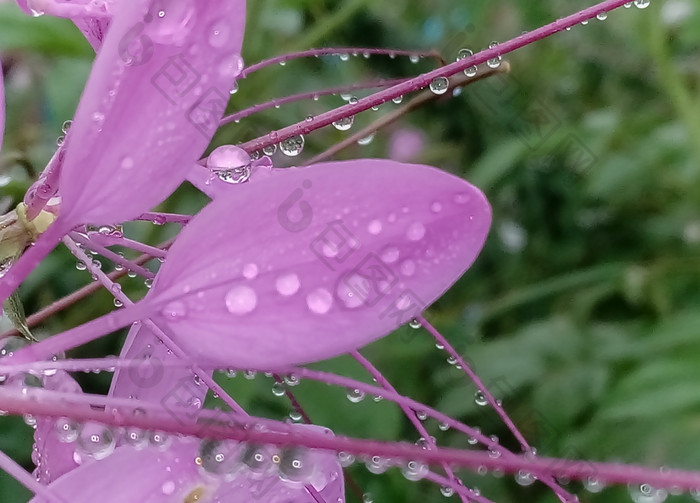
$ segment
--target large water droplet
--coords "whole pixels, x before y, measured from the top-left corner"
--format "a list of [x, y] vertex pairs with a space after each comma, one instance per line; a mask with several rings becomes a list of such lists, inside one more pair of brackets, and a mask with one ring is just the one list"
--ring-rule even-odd
[[250, 176], [250, 169], [251, 159], [247, 152], [240, 148], [232, 145], [224, 145], [217, 148], [211, 153], [207, 159], [207, 168], [221, 180], [227, 183], [236, 184], [244, 182], [248, 180]]
[[420, 222], [415, 222], [408, 227], [406, 235], [410, 241], [418, 241], [422, 239], [425, 235], [426, 230], [424, 225]]
[[338, 130], [343, 131], [350, 130], [354, 122], [354, 116], [348, 116], [350, 117], [345, 117], [333, 122], [333, 126]]
[[244, 285], [240, 285], [233, 288], [228, 292], [225, 299], [226, 307], [230, 313], [240, 315], [249, 313], [253, 311], [257, 304], [257, 297], [255, 291], [250, 287]]
[[290, 482], [306, 482], [311, 478], [315, 470], [314, 456], [304, 449], [294, 448], [286, 448], [280, 454], [280, 461], [278, 467], [280, 478]]
[[226, 56], [222, 59], [219, 65], [218, 69], [221, 76], [231, 78], [235, 78], [239, 76], [244, 67], [244, 64], [243, 60], [239, 54], [234, 53]]
[[634, 0], [634, 5], [638, 8], [643, 9], [647, 8], [650, 4], [651, 3], [650, 0]]
[[199, 449], [199, 456], [201, 460], [201, 467], [208, 472], [217, 475], [226, 475], [234, 472], [240, 465], [238, 461], [239, 453], [241, 448], [239, 443], [227, 440], [205, 439], [201, 441]]
[[432, 92], [437, 95], [441, 95], [446, 93], [449, 87], [449, 80], [445, 77], [437, 77], [430, 83], [429, 87]]
[[286, 296], [290, 296], [296, 294], [300, 287], [300, 281], [297, 275], [292, 273], [277, 278], [276, 283], [276, 288], [279, 294]]
[[103, 459], [110, 455], [114, 450], [116, 443], [113, 431], [104, 425], [99, 423], [88, 422], [81, 426], [77, 439], [77, 444], [81, 453], [98, 460]]
[[280, 149], [282, 153], [286, 155], [291, 157], [298, 156], [302, 151], [304, 147], [304, 139], [303, 135], [297, 135], [284, 140], [280, 144]]
[[306, 300], [307, 306], [313, 313], [320, 314], [326, 314], [331, 308], [333, 299], [331, 293], [327, 290], [323, 288], [318, 288], [307, 295]]
[[80, 425], [75, 420], [68, 418], [60, 418], [56, 420], [55, 427], [58, 437], [61, 442], [69, 443], [73, 442], [77, 439], [80, 428]]

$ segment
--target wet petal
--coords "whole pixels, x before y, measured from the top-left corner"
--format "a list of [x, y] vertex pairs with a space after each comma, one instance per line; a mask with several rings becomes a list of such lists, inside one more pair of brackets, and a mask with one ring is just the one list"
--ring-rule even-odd
[[145, 324], [137, 323], [131, 327], [119, 358], [143, 360], [143, 364], [124, 370], [115, 371], [109, 396], [125, 398], [131, 397], [153, 403], [160, 403], [176, 417], [186, 420], [193, 419], [205, 400], [207, 389], [191, 371], [185, 367], [177, 367], [167, 366], [166, 363], [177, 358], [167, 350], [165, 346]]
[[490, 224], [490, 207], [480, 191], [463, 180], [431, 167], [381, 160], [327, 163], [291, 170], [237, 188], [235, 198], [218, 198], [195, 217], [177, 239], [145, 302], [152, 302], [160, 320], [167, 324], [178, 344], [191, 356], [240, 368], [264, 368], [309, 362], [341, 354], [371, 342], [407, 322], [431, 304], [472, 264], [482, 247]]
[[194, 0], [121, 2], [94, 66], [67, 139], [67, 152], [59, 183], [64, 223], [114, 223], [134, 217], [162, 201], [184, 180], [186, 173], [211, 139], [227, 101], [229, 90], [242, 66], [240, 55], [245, 16], [245, 0], [198, 2]]
[[[336, 457], [331, 453], [267, 447], [258, 448], [232, 443], [184, 438], [174, 439], [166, 451], [152, 446], [139, 450], [127, 446], [121, 447], [104, 459], [87, 463], [51, 484], [54, 493], [73, 503], [131, 503], [137, 501], [143, 503], [162, 503], [185, 502], [211, 503], [215, 501], [247, 502], [253, 498], [271, 502], [304, 503], [312, 500], [303, 485], [310, 485], [325, 497], [326, 501], [343, 502], [342, 473]], [[30, 503], [46, 503], [42, 497], [35, 497]], [[254, 454], [260, 454], [258, 463]]]
[[[44, 484], [48, 484], [79, 466], [74, 459], [75, 446], [69, 442], [77, 435], [78, 423], [68, 418], [37, 418], [37, 426], [34, 434], [37, 470], [36, 474], [38, 481]], [[54, 375], [45, 378], [45, 388], [48, 390], [69, 393], [82, 393], [80, 386], [69, 374], [63, 371], [59, 371]]]

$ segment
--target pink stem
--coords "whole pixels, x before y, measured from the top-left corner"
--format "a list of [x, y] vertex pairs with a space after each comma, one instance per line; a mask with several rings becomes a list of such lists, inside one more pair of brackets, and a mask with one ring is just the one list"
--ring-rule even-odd
[[[76, 232], [73, 232], [69, 234], [72, 240], [81, 244], [128, 270], [138, 274], [148, 279], [152, 279], [156, 276], [154, 273], [113, 252], [105, 247]], [[89, 260], [89, 257], [85, 257]]]
[[305, 121], [286, 127], [240, 145], [241, 148], [251, 153], [298, 135], [304, 135], [344, 118], [352, 116], [400, 96], [428, 86], [435, 78], [452, 76], [472, 66], [477, 65], [511, 52], [592, 18], [602, 12], [607, 12], [622, 6], [630, 0], [606, 0], [591, 7], [500, 44], [469, 57], [408, 80], [403, 83], [361, 99], [357, 103], [349, 104], [319, 115], [309, 121]]
[[27, 207], [27, 218], [32, 221], [47, 204], [48, 200], [52, 198], [56, 193], [58, 188], [58, 178], [65, 154], [65, 144], [58, 148], [42, 173], [38, 181], [31, 186], [25, 195], [24, 202]]
[[420, 58], [427, 57], [432, 57], [440, 59], [439, 54], [434, 51], [425, 52], [423, 51], [412, 51], [376, 48], [322, 48], [320, 49], [314, 49], [288, 54], [277, 56], [252, 65], [243, 70], [239, 78], [243, 79], [255, 72], [275, 64], [284, 63], [291, 60], [308, 57], [317, 57], [325, 55], [380, 55], [392, 57], [399, 56], [416, 56]]
[[186, 215], [170, 213], [154, 212], [146, 212], [141, 215], [133, 220], [145, 221], [149, 221], [160, 224], [165, 223], [172, 223], [186, 225], [193, 217], [190, 215]]
[[243, 442], [284, 446], [288, 445], [365, 455], [404, 460], [415, 460], [432, 464], [445, 462], [474, 470], [482, 468], [513, 473], [520, 471], [544, 473], [555, 476], [578, 480], [595, 479], [608, 484], [650, 484], [655, 487], [672, 487], [688, 491], [700, 487], [700, 473], [683, 470], [665, 470], [612, 463], [602, 463], [543, 457], [515, 456], [492, 458], [488, 452], [447, 448], [426, 450], [411, 444], [384, 442], [346, 437], [337, 437], [279, 427], [280, 431], [261, 430], [251, 427], [210, 424], [203, 428], [201, 424], [182, 424], [167, 416], [114, 414], [101, 410], [76, 408], [62, 400], [47, 399], [39, 402], [29, 394], [22, 394], [0, 387], [0, 409], [13, 414], [28, 414], [55, 418], [70, 417], [80, 421], [95, 421], [115, 427], [135, 427], [203, 438], [231, 439]]
[[121, 246], [137, 251], [141, 253], [149, 255], [156, 258], [166, 258], [168, 252], [167, 250], [151, 246], [126, 238], [114, 238], [114, 245]]
[[381, 79], [380, 80], [332, 88], [286, 96], [282, 98], [275, 99], [264, 103], [255, 105], [251, 107], [222, 118], [219, 125], [223, 125], [238, 121], [253, 114], [275, 107], [303, 100], [314, 99], [317, 97], [342, 93], [357, 90], [375, 88], [380, 88], [392, 86], [408, 79], [393, 79], [389, 80]]

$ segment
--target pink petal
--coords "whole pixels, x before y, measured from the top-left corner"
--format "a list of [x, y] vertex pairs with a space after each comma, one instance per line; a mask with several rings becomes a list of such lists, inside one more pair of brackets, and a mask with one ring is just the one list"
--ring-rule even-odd
[[[43, 484], [48, 484], [74, 469], [78, 466], [73, 457], [75, 449], [73, 444], [63, 441], [74, 431], [72, 427], [76, 427], [79, 425], [66, 418], [62, 419], [39, 417], [37, 421], [37, 425], [34, 435], [37, 457], [37, 479]], [[69, 374], [63, 371], [58, 371], [55, 375], [45, 378], [45, 389], [68, 393], [82, 393], [80, 386]]]
[[211, 139], [227, 101], [230, 89], [242, 65], [240, 54], [245, 18], [245, 1], [241, 0], [199, 2], [194, 0], [171, 2], [135, 0], [117, 4], [118, 10], [94, 66], [67, 139], [67, 155], [60, 175], [59, 192], [63, 199], [63, 221], [70, 223], [114, 223], [132, 218], [161, 202], [183, 181], [187, 172]]
[[[303, 485], [308, 484], [325, 496], [326, 502], [344, 502], [342, 471], [334, 454], [320, 451], [309, 451], [301, 457], [311, 469], [296, 480], [282, 480], [280, 475], [286, 452], [273, 447], [264, 447], [261, 451], [269, 459], [278, 451], [282, 458], [280, 467], [268, 461], [265, 471], [255, 472], [239, 460], [246, 447], [232, 442], [220, 443], [190, 438], [174, 439], [166, 451], [150, 446], [140, 451], [124, 445], [103, 460], [89, 462], [49, 485], [54, 493], [72, 503], [92, 503], [96, 501], [103, 503], [161, 503], [205, 501], [249, 501], [253, 498], [274, 503], [306, 503], [313, 500]], [[213, 450], [200, 450], [203, 445], [213, 446], [225, 459], [219, 463], [202, 455]], [[42, 497], [36, 497], [29, 503], [45, 503]], [[199, 464], [194, 461], [199, 455]]]
[[74, 20], [73, 21], [76, 26], [84, 35], [87, 40], [92, 46], [96, 53], [100, 50], [105, 36], [108, 30], [110, 23], [110, 19], [98, 19], [88, 17]]
[[205, 399], [207, 388], [195, 379], [193, 372], [187, 368], [167, 366], [167, 362], [176, 359], [146, 325], [137, 322], [131, 328], [120, 355], [121, 359], [142, 359], [144, 364], [124, 370], [119, 369], [115, 372], [109, 396], [124, 398], [137, 398], [148, 402], [161, 404], [175, 417], [187, 422], [194, 420]]
[[470, 266], [483, 246], [490, 223], [490, 207], [480, 191], [461, 179], [432, 167], [400, 164], [386, 159], [323, 163], [306, 168], [289, 169], [254, 183], [241, 184], [233, 197], [217, 199], [196, 216], [178, 237], [145, 302], [152, 303], [180, 346], [191, 356], [238, 368], [267, 368], [315, 361], [351, 351], [378, 338], [410, 320], [438, 298]]

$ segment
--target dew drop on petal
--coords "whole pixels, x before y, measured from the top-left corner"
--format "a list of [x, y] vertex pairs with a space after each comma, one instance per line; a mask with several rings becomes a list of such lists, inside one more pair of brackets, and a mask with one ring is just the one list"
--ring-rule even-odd
[[247, 279], [254, 279], [258, 274], [258, 267], [256, 264], [252, 263], [247, 263], [243, 268], [243, 276]]
[[358, 274], [352, 274], [341, 281], [338, 286], [336, 293], [338, 297], [345, 306], [352, 309], [362, 306], [366, 299], [366, 295], [362, 295], [362, 292], [367, 292], [371, 291], [371, 286], [368, 280], [364, 277]]
[[223, 47], [228, 43], [230, 32], [229, 24], [222, 20], [216, 20], [211, 26], [209, 36], [209, 44], [214, 48], [219, 48]]
[[422, 239], [425, 235], [426, 230], [424, 225], [419, 222], [415, 222], [408, 227], [406, 235], [410, 241], [418, 241]]
[[77, 443], [80, 454], [84, 454], [97, 460], [106, 458], [114, 451], [116, 444], [115, 437], [113, 431], [105, 425], [98, 423], [89, 422], [82, 425], [77, 438]]
[[174, 301], [167, 304], [161, 313], [167, 318], [173, 320], [181, 319], [185, 317], [187, 313], [187, 309], [185, 304], [181, 301]]
[[377, 221], [376, 219], [371, 221], [368, 225], [368, 232], [373, 235], [377, 235], [381, 233], [382, 229], [382, 224], [378, 219]]
[[307, 295], [306, 302], [308, 307], [313, 313], [320, 314], [325, 314], [330, 310], [333, 300], [331, 293], [327, 290], [323, 288], [318, 288]]
[[193, 24], [194, 18], [196, 13], [194, 0], [168, 0], [168, 2], [160, 1], [155, 2], [149, 14], [150, 22], [146, 24], [149, 28], [148, 35], [153, 42], [160, 44], [177, 44], [183, 41], [189, 32]]
[[386, 248], [381, 252], [381, 258], [384, 263], [390, 264], [396, 262], [399, 258], [400, 253], [397, 247], [390, 246]]
[[243, 60], [239, 54], [234, 53], [226, 56], [220, 61], [218, 69], [221, 76], [230, 78], [234, 78], [239, 76], [244, 67], [244, 64]]
[[416, 267], [415, 262], [411, 260], [406, 260], [400, 264], [400, 272], [405, 276], [411, 276], [415, 273]]
[[225, 301], [227, 309], [230, 313], [240, 315], [249, 313], [253, 311], [257, 304], [257, 297], [255, 291], [251, 288], [245, 285], [241, 285], [233, 288], [226, 294]]
[[296, 294], [300, 287], [300, 281], [297, 275], [293, 273], [278, 277], [276, 281], [276, 288], [279, 294], [286, 296], [290, 296]]

